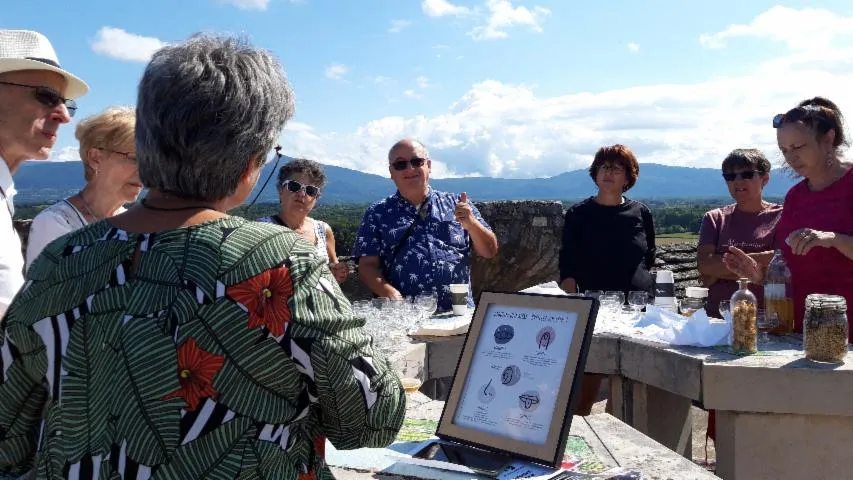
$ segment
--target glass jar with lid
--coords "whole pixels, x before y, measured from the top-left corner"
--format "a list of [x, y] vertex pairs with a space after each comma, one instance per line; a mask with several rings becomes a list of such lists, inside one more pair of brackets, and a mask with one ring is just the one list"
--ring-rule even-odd
[[816, 361], [834, 363], [843, 363], [847, 354], [849, 329], [846, 310], [846, 301], [844, 297], [836, 295], [811, 294], [806, 297], [805, 312], [803, 324], [803, 339], [804, 351], [806, 358]]
[[739, 289], [731, 296], [730, 301], [731, 314], [732, 320], [730, 328], [730, 346], [735, 353], [744, 354], [749, 354], [757, 352], [757, 300], [755, 296], [748, 288], [749, 279], [745, 278], [738, 279]]
[[685, 287], [685, 298], [681, 300], [680, 307], [681, 315], [689, 317], [693, 315], [697, 311], [705, 308], [708, 295], [708, 288], [700, 287]]

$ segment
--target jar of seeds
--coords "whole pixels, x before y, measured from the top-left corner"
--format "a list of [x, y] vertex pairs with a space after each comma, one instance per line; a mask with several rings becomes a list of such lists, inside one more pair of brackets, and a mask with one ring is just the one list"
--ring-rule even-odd
[[843, 363], [848, 350], [848, 337], [849, 329], [846, 310], [846, 301], [844, 297], [836, 295], [816, 294], [811, 294], [806, 297], [805, 311], [803, 323], [803, 344], [806, 358], [816, 361], [835, 363]]
[[739, 288], [731, 297], [730, 304], [732, 320], [730, 328], [730, 345], [735, 354], [751, 354], [757, 352], [757, 300], [755, 296], [748, 288], [748, 278], [742, 278], [738, 280]]

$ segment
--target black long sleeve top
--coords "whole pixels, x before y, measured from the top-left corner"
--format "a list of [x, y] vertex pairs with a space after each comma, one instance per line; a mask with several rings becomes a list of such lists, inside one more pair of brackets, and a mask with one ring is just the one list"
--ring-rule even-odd
[[579, 293], [587, 290], [618, 291], [628, 292], [638, 290], [651, 292], [654, 283], [651, 270], [654, 264], [656, 249], [653, 219], [650, 211], [646, 205], [626, 198], [622, 204], [617, 206], [607, 206], [599, 204], [591, 197], [570, 207], [566, 212], [560, 257], [560, 279], [573, 278], [577, 283]]

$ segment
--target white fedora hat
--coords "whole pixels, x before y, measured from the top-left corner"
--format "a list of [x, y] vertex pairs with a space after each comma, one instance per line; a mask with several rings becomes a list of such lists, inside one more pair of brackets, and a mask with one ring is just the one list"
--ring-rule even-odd
[[66, 91], [64, 95], [71, 99], [75, 99], [86, 94], [89, 89], [85, 82], [61, 68], [55, 51], [48, 39], [42, 34], [34, 31], [20, 30], [0, 30], [0, 73], [27, 70], [41, 70], [52, 71], [62, 75], [67, 79], [68, 83]]

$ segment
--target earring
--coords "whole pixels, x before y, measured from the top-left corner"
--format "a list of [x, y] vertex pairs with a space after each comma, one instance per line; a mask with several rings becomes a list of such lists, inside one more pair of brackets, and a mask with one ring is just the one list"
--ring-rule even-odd
[[832, 153], [829, 151], [827, 151], [825, 157], [825, 166], [828, 168], [832, 167], [834, 160]]

